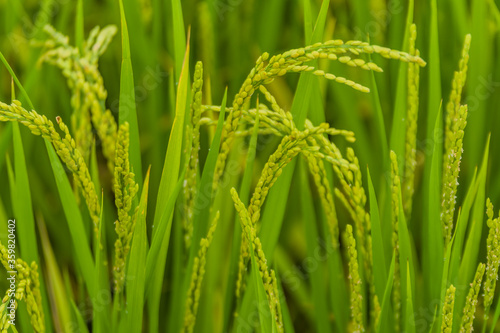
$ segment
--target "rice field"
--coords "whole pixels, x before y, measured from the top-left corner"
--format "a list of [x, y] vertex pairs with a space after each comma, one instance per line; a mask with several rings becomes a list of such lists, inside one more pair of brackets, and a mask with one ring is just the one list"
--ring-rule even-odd
[[499, 141], [500, 65], [496, 60], [500, 44], [500, 13], [497, 0], [452, 1], [232, 0], [0, 0], [0, 264], [0, 332], [432, 332], [500, 332], [500, 298], [497, 284], [500, 261], [500, 167]]

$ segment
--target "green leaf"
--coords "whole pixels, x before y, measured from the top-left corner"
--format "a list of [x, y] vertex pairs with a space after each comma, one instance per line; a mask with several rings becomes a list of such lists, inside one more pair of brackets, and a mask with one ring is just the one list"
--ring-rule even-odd
[[77, 3], [77, 11], [75, 23], [75, 44], [78, 48], [79, 49], [81, 54], [83, 53], [84, 45], [83, 47], [84, 41], [84, 17], [83, 0], [78, 0]]
[[406, 272], [407, 279], [406, 284], [407, 288], [406, 297], [406, 317], [405, 324], [406, 332], [411, 333], [415, 333], [416, 329], [414, 319], [413, 301], [412, 292], [412, 288], [411, 290], [412, 283], [410, 271], [410, 265], [408, 261], [407, 263], [407, 270], [406, 268], [407, 274]]
[[148, 245], [146, 226], [147, 202], [148, 198], [150, 169], [148, 170], [145, 179], [138, 210], [135, 215], [135, 225], [128, 266], [127, 276], [131, 278], [127, 283], [126, 287], [127, 293], [127, 320], [128, 318], [127, 332], [142, 332], [143, 327], [144, 295], [146, 266], [142, 264], [146, 261]]
[[[96, 151], [96, 148], [95, 139], [92, 144], [91, 152], [90, 157], [90, 161], [89, 165], [90, 169], [89, 171], [93, 184], [94, 182], [94, 187], [96, 190], [98, 198], [98, 200], [102, 200], [103, 198], [102, 193], [103, 192], [98, 190], [102, 189], [100, 182], [99, 175], [99, 169]], [[102, 203], [100, 207], [103, 207]], [[101, 214], [102, 216], [102, 211]]]
[[[490, 137], [488, 137], [483, 157], [482, 163], [477, 180], [478, 184], [478, 188], [477, 193], [472, 210], [472, 223], [469, 229], [469, 233], [458, 274], [458, 281], [457, 286], [467, 286], [472, 282], [477, 266], [479, 252], [481, 244], [484, 217], [484, 213], [486, 209], [486, 191], [485, 193], [488, 166]], [[457, 288], [455, 296], [455, 308], [461, 309], [464, 307], [466, 296], [466, 288]]]
[[[484, 50], [492, 50], [491, 46], [494, 41], [492, 34], [489, 29], [489, 20], [484, 17], [489, 17], [491, 5], [487, 1], [477, 0], [472, 0], [470, 6], [471, 20], [470, 25], [472, 40], [470, 51], [469, 71], [467, 81], [467, 102], [474, 116], [467, 118], [467, 133], [472, 134], [464, 136], [464, 149], [467, 154], [467, 159], [464, 164], [470, 166], [469, 176], [471, 174], [474, 166], [480, 163], [481, 155], [481, 151], [478, 147], [484, 147], [487, 135], [487, 115], [488, 99], [490, 99], [492, 85], [485, 79], [493, 76], [492, 62], [497, 60], [493, 52]], [[481, 92], [485, 90], [489, 91], [486, 94]]]
[[[207, 204], [212, 202], [214, 194], [212, 191], [212, 186], [214, 177], [214, 173], [219, 152], [224, 121], [227, 98], [227, 88], [226, 90], [221, 105], [217, 127], [203, 170], [200, 181], [199, 190], [196, 195], [193, 212], [193, 235], [189, 255], [189, 259], [186, 270], [186, 276], [191, 276], [192, 274], [194, 260], [199, 250], [202, 237], [207, 234], [209, 226], [210, 208], [211, 205]], [[181, 314], [184, 309], [185, 299], [189, 285], [189, 279], [185, 279], [182, 291], [182, 299], [177, 300], [179, 306], [174, 311], [173, 318], [177, 319], [176, 326], [175, 331], [178, 331], [183, 317]]]
[[285, 294], [283, 290], [280, 276], [278, 271], [275, 269], [279, 295], [281, 296], [279, 298], [280, 302], [283, 320], [284, 331], [288, 333], [294, 333], [295, 331], [293, 325], [293, 324], [285, 297]]
[[186, 37], [183, 18], [182, 5], [180, 0], [171, 0], [172, 13], [173, 21], [172, 19], [173, 29], [174, 48], [175, 68], [175, 74], [176, 82], [179, 82], [183, 66], [184, 50], [186, 50]]
[[76, 320], [76, 325], [71, 325], [71, 329], [75, 331], [84, 333], [88, 333], [88, 329], [80, 311], [72, 299], [71, 300], [71, 307], [73, 315]]
[[140, 141], [135, 96], [135, 88], [132, 64], [130, 54], [130, 44], [126, 19], [123, 4], [123, 0], [119, 0], [121, 23], [122, 49], [122, 59], [120, 81], [119, 112], [119, 125], [128, 122], [130, 126], [130, 146], [129, 151], [131, 168], [135, 174], [137, 183], [142, 184], [142, 169]]
[[435, 332], [435, 330], [439, 327], [438, 324], [438, 305], [435, 305], [433, 318], [431, 323], [429, 332]]
[[450, 259], [450, 266], [449, 277], [452, 283], [455, 284], [457, 283], [458, 273], [459, 266], [462, 259], [463, 247], [468, 226], [470, 212], [479, 186], [477, 179], [477, 167], [476, 169], [471, 184], [467, 193], [463, 204], [461, 208], [458, 216], [458, 220], [457, 224], [455, 228], [455, 237], [454, 244], [452, 252]]
[[[105, 248], [105, 244], [106, 240], [105, 235], [105, 229], [104, 208], [103, 199], [101, 199], [101, 208], [99, 228], [98, 229], [99, 241], [94, 237], [95, 266], [94, 279], [97, 294], [92, 296], [101, 299], [103, 294], [106, 293], [111, 299], [111, 292], [109, 289], [109, 280], [107, 262]], [[99, 307], [95, 309], [94, 308], [92, 326], [94, 332], [99, 333], [108, 331], [110, 328], [110, 321], [108, 320], [109, 316], [106, 316], [107, 308]], [[93, 154], [95, 153], [95, 149], [93, 149]]]
[[393, 281], [395, 265], [395, 256], [393, 252], [393, 255], [388, 277], [381, 305], [381, 310], [377, 328], [376, 331], [381, 333], [390, 332], [393, 330], [393, 325], [390, 321], [392, 287], [393, 285]]
[[3, 54], [0, 51], [0, 59], [4, 64], [16, 84], [16, 85], [21, 92], [23, 96], [26, 100], [28, 104], [31, 109], [35, 109], [27, 93], [24, 88], [15, 74], [13, 70], [6, 60]]
[[[400, 264], [401, 286], [401, 300], [414, 299], [413, 295], [408, 295], [408, 289], [413, 294], [415, 289], [415, 285], [407, 285], [408, 282], [415, 282], [415, 276], [412, 249], [412, 245], [402, 204], [401, 190], [399, 196], [399, 223], [398, 227], [399, 245], [399, 249], [400, 253], [399, 258]], [[408, 313], [408, 309], [406, 307], [406, 301], [403, 305], [403, 313], [402, 318], [409, 318], [413, 313]], [[403, 268], [408, 265], [408, 271]], [[407, 332], [409, 329], [407, 326], [406, 328]], [[410, 276], [407, 275], [409, 271]]]
[[[349, 322], [349, 317], [350, 313], [349, 308], [345, 306], [345, 300], [349, 298], [347, 290], [341, 251], [340, 248], [335, 248], [328, 259], [328, 265], [330, 280], [330, 292], [329, 296], [331, 303], [333, 312], [336, 316], [335, 323], [338, 331], [345, 332]], [[324, 230], [325, 234], [326, 230]]]
[[[399, 64], [399, 69], [396, 89], [396, 97], [394, 105], [394, 109], [390, 143], [390, 147], [396, 154], [396, 155], [401, 157], [405, 156], [406, 126], [407, 96], [407, 65], [404, 61]], [[410, 27], [413, 21], [414, 0], [410, 0], [408, 6], [408, 10], [405, 30], [403, 42], [403, 50], [408, 50], [409, 46]], [[399, 174], [403, 175], [404, 163], [398, 163], [399, 170]], [[402, 162], [405, 160], [401, 158], [400, 161]]]
[[[159, 251], [154, 254], [159, 257], [154, 263], [148, 260], [147, 278], [149, 279], [151, 272], [153, 280], [146, 282], [147, 290], [160, 290], [163, 283], [164, 272], [170, 239], [171, 228], [173, 215], [173, 208], [167, 212], [168, 203], [172, 198], [176, 182], [177, 184], [181, 161], [182, 149], [184, 141], [184, 131], [186, 120], [186, 109], [189, 99], [188, 85], [189, 79], [189, 57], [190, 51], [189, 44], [185, 50], [184, 62], [177, 92], [175, 110], [175, 116], [170, 135], [161, 176], [157, 199], [152, 233], [153, 235], [153, 243], [157, 237], [156, 243], [162, 238], [162, 242], [158, 243], [160, 247], [154, 249]], [[158, 320], [160, 300], [161, 294], [156, 292], [152, 293], [147, 292], [147, 296], [150, 310], [150, 328], [153, 332], [158, 330]], [[174, 205], [178, 194], [176, 194], [172, 205]]]
[[[433, 181], [441, 184], [440, 174], [442, 166], [442, 146], [437, 146], [438, 150], [436, 150], [436, 128], [440, 128], [442, 138], [442, 123], [436, 127], [436, 119], [442, 116], [441, 110], [442, 104], [441, 79], [441, 72], [439, 46], [438, 19], [438, 15], [437, 0], [430, 0], [430, 28], [428, 38], [429, 48], [428, 71], [428, 94], [426, 124], [426, 141], [433, 143], [436, 157], [440, 159], [439, 161], [434, 161], [434, 157], [425, 159], [422, 193], [435, 193], [437, 184], [431, 181], [431, 173], [434, 172]], [[428, 218], [423, 218], [422, 229], [422, 235], [427, 235], [433, 231], [440, 223], [439, 215], [435, 213], [436, 205], [430, 200], [424, 200], [423, 205], [423, 216]], [[432, 253], [431, 249], [428, 249], [425, 241], [423, 241], [422, 246], [424, 250], [423, 255], [423, 261], [424, 281], [431, 281], [437, 276], [432, 276], [431, 257]], [[439, 293], [431, 285], [426, 292], [426, 302], [437, 299]], [[429, 244], [434, 244], [430, 240]], [[430, 205], [433, 206], [432, 211]]]
[[[45, 224], [42, 218], [38, 218], [38, 222], [37, 224], [40, 235], [40, 237], [44, 258], [46, 278], [47, 287], [50, 291], [50, 293], [57, 309], [57, 317], [56, 319], [61, 327], [66, 330], [72, 322], [69, 300], [70, 299], [66, 293], [57, 260], [54, 254], [53, 250]], [[49, 311], [48, 315], [52, 314]]]
[[428, 214], [425, 233], [426, 237], [425, 236], [422, 243], [423, 249], [423, 265], [424, 281], [426, 281], [429, 294], [428, 301], [440, 299], [441, 293], [441, 285], [434, 281], [441, 281], [443, 267], [442, 262], [444, 256], [442, 227], [440, 218], [441, 208], [440, 192], [441, 188], [442, 148], [441, 137], [442, 131], [442, 114], [440, 109], [436, 118], [434, 131], [432, 159], [430, 175], [428, 186], [429, 192], [427, 203], [428, 207]]
[[497, 301], [496, 307], [493, 319], [492, 321], [490, 333], [494, 333], [495, 329], [497, 325], [498, 320], [500, 317], [500, 297]]
[[95, 295], [94, 264], [88, 240], [86, 235], [85, 228], [71, 185], [67, 177], [63, 166], [51, 144], [46, 139], [45, 142], [59, 194], [70, 233], [71, 239], [75, 250], [76, 258], [76, 262], [82, 273], [84, 281], [90, 295]]
[[[302, 213], [304, 223], [305, 235], [307, 246], [307, 257], [315, 259], [315, 253], [319, 246], [318, 242], [319, 236], [316, 223], [317, 220], [314, 205], [307, 175], [307, 169], [303, 159], [301, 159], [299, 164], [300, 168], [298, 170], [300, 174], [300, 193]], [[326, 299], [327, 291], [324, 284], [324, 277], [325, 275], [324, 268], [321, 262], [316, 262], [317, 268], [309, 272], [309, 276], [312, 298], [312, 304], [315, 310], [314, 313], [315, 323], [317, 332], [326, 332], [330, 331], [330, 327], [328, 319], [328, 309]]]
[[370, 214], [372, 226], [372, 246], [373, 268], [375, 290], [379, 300], [383, 299], [383, 293], [385, 289], [385, 284], [387, 280], [387, 269], [383, 241], [380, 217], [377, 201], [369, 170], [367, 167], [367, 179], [369, 191]]
[[[16, 121], [13, 126], [14, 163], [16, 189], [15, 194], [12, 198], [14, 214], [17, 226], [16, 230], [18, 238], [20, 251], [23, 259], [30, 264], [34, 261], [41, 267], [41, 264], [38, 251], [38, 247], [33, 210], [32, 198], [23, 144], [19, 127], [19, 125]], [[44, 324], [47, 325], [47, 329], [52, 329], [52, 322], [50, 305], [47, 297], [47, 293], [45, 285], [44, 276], [40, 274], [41, 293], [44, 297], [42, 300], [43, 311], [46, 319]]]
[[190, 51], [189, 44], [185, 51], [183, 70], [180, 79], [177, 92], [175, 110], [175, 115], [170, 135], [162, 172], [156, 206], [153, 229], [153, 234], [156, 234], [156, 228], [165, 208], [166, 203], [169, 199], [177, 180], [181, 164], [182, 149], [184, 141], [184, 130], [186, 121], [185, 116], [189, 98], [188, 84], [189, 78], [189, 57]]
[[[373, 70], [370, 74], [372, 83], [371, 91], [372, 99], [374, 105], [375, 113], [375, 121], [377, 129], [378, 138], [380, 142], [381, 146], [382, 166], [384, 170], [390, 170], [389, 150], [388, 146], [387, 137], [381, 102], [380, 98], [377, 84]], [[369, 58], [371, 62], [371, 55]]]
[[[442, 97], [441, 90], [441, 73], [439, 48], [438, 17], [437, 0], [430, 0], [430, 28], [428, 40], [429, 42], [429, 48], [428, 71], [429, 75], [428, 90], [428, 95], [429, 95], [427, 107], [427, 139], [433, 139], [433, 125], [440, 107]], [[426, 168], [430, 171], [430, 161], [426, 162]]]
[[[151, 297], [151, 293], [153, 293], [155, 289], [152, 285], [152, 280], [154, 276], [159, 268], [158, 266], [160, 256], [163, 255], [162, 251], [168, 250], [168, 241], [170, 237], [166, 238], [161, 237], [171, 228], [172, 219], [167, 220], [167, 217], [172, 215], [175, 207], [175, 203], [184, 183], [185, 168], [180, 176], [166, 205], [163, 216], [165, 216], [159, 222], [157, 234], [153, 235], [150, 249], [147, 256], [146, 265], [146, 297]], [[169, 230], [167, 234], [171, 234]]]
[[16, 188], [16, 197], [13, 198], [13, 203], [16, 220], [22, 227], [17, 228], [21, 253], [25, 261], [29, 263], [33, 261], [40, 263], [39, 259], [34, 218], [32, 208], [32, 202], [24, 150], [19, 128], [19, 125], [16, 121], [13, 126], [14, 160]]
[[210, 205], [207, 205], [206, 202], [211, 202], [213, 196], [211, 184], [213, 183], [214, 173], [218, 156], [221, 141], [222, 131], [224, 124], [225, 111], [227, 99], [227, 91], [226, 89], [221, 106], [221, 110], [219, 114], [219, 118], [216, 131], [203, 170], [200, 182], [199, 190], [196, 196], [195, 200], [193, 216], [193, 237], [190, 254], [194, 257], [198, 251], [200, 239], [207, 234], [209, 225], [209, 217]]
[[[234, 304], [233, 303], [235, 292], [235, 287], [237, 276], [240, 251], [242, 230], [238, 214], [236, 214], [235, 218], [231, 251], [229, 274], [225, 296], [224, 319], [224, 331], [228, 331]], [[246, 159], [245, 168], [238, 195], [239, 195], [241, 201], [246, 205], [248, 204], [253, 173], [257, 146], [259, 126], [259, 115], [258, 112], [254, 125], [253, 130], [248, 149], [248, 154]], [[257, 101], [257, 109], [259, 104]]]

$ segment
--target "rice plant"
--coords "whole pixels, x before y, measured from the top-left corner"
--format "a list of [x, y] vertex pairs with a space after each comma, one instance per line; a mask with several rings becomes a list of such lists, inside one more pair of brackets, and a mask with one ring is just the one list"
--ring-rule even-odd
[[448, 332], [499, 332], [500, 300], [496, 286], [500, 261], [500, 218], [495, 209], [500, 199], [496, 129], [497, 67], [494, 58], [500, 14], [494, 1], [423, 3], [304, 1], [93, 1], [25, 3], [0, 1], [2, 22], [0, 86], [0, 245], [2, 267], [0, 318], [1, 332]]

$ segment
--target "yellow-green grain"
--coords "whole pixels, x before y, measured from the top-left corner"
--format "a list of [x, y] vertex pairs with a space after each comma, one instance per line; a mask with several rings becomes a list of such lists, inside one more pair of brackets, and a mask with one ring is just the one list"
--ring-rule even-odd
[[461, 97], [463, 88], [465, 84], [471, 39], [471, 35], [467, 35], [465, 39], [458, 71], [454, 73], [454, 77], [452, 83], [452, 88], [446, 108], [445, 139], [445, 143], [443, 159], [443, 175], [442, 198], [442, 206], [441, 219], [445, 244], [449, 242], [452, 234], [455, 209], [456, 197], [462, 152], [463, 152], [463, 144], [464, 130], [467, 123], [467, 106], [461, 105]]
[[193, 99], [190, 107], [191, 111], [191, 121], [190, 132], [192, 133], [191, 138], [191, 153], [185, 178], [186, 180], [184, 188], [185, 208], [186, 217], [183, 224], [185, 235], [185, 245], [189, 248], [192, 234], [192, 222], [194, 202], [196, 193], [197, 179], [199, 164], [200, 134], [200, 120], [202, 112], [201, 104], [202, 102], [203, 75], [203, 66], [201, 62], [197, 62], [195, 69], [193, 85], [192, 86], [192, 97]]
[[391, 196], [392, 218], [392, 247], [394, 248], [395, 258], [392, 299], [394, 312], [394, 328], [396, 332], [399, 332], [401, 328], [401, 313], [402, 309], [401, 292], [401, 277], [399, 261], [399, 204], [400, 204], [399, 200], [401, 187], [400, 178], [398, 172], [398, 168], [397, 157], [394, 151], [391, 150], [390, 154], [391, 164]]
[[118, 218], [115, 223], [115, 230], [118, 237], [115, 243], [115, 262], [114, 266], [115, 292], [120, 293], [125, 283], [125, 270], [127, 258], [130, 248], [135, 225], [135, 217], [131, 217], [131, 212], [132, 204], [138, 190], [138, 184], [135, 183], [134, 177], [134, 173], [130, 171], [129, 150], [129, 126], [128, 122], [124, 122], [119, 128], [117, 139], [115, 159], [114, 187], [115, 193], [115, 202], [118, 212]]
[[346, 244], [348, 256], [349, 275], [350, 287], [350, 302], [352, 325], [353, 332], [365, 332], [363, 321], [363, 300], [361, 288], [362, 288], [362, 281], [359, 273], [358, 258], [356, 247], [356, 241], [353, 234], [352, 226], [348, 224], [346, 227], [346, 232], [344, 237], [344, 241]]
[[485, 316], [487, 320], [490, 307], [491, 307], [495, 293], [496, 285], [498, 277], [498, 270], [500, 263], [500, 217], [494, 218], [493, 205], [488, 197], [487, 202], [487, 223], [489, 230], [487, 241], [487, 260], [484, 287], [484, 302], [483, 304]]
[[[408, 63], [407, 88], [407, 117], [405, 151], [405, 165], [403, 183], [402, 187], [403, 205], [407, 218], [411, 216], [413, 196], [415, 190], [414, 185], [415, 180], [416, 158], [416, 147], [419, 101], [419, 79], [420, 67], [414, 63]], [[417, 35], [415, 23], [410, 26], [410, 46], [409, 53], [416, 56], [419, 56], [419, 51], [415, 49], [415, 44]]]
[[476, 307], [478, 303], [478, 297], [481, 286], [481, 284], [485, 270], [485, 265], [479, 262], [474, 279], [471, 285], [465, 302], [465, 306], [463, 310], [463, 315], [460, 328], [460, 333], [471, 333], [473, 330], [473, 326], [475, 315]]
[[62, 121], [61, 117], [57, 117], [57, 121], [61, 130], [64, 134], [63, 137], [57, 132], [52, 122], [44, 116], [39, 114], [35, 110], [29, 111], [25, 110], [19, 101], [15, 100], [10, 105], [0, 102], [0, 121], [16, 121], [29, 128], [33, 134], [39, 135], [48, 140], [52, 143], [58, 155], [72, 173], [75, 181], [77, 185], [81, 190], [84, 197], [96, 230], [99, 222], [100, 207], [94, 185], [91, 180], [88, 168], [80, 151], [76, 146], [76, 142], [71, 136], [67, 127]]
[[455, 296], [455, 292], [456, 288], [452, 284], [446, 291], [445, 299], [442, 310], [442, 314], [441, 333], [452, 333], [453, 317], [454, 306]]

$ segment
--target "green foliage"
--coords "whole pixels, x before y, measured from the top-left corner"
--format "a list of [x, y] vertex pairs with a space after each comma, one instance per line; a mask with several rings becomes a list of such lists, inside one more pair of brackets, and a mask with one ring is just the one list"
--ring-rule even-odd
[[[500, 307], [497, 284], [500, 252], [500, 219], [492, 207], [499, 207], [500, 189], [498, 128], [498, 65], [496, 61], [500, 16], [495, 1], [409, 1], [395, 6], [391, 1], [261, 1], [155, 0], [44, 2], [0, 1], [0, 58], [6, 70], [0, 68], [0, 185], [0, 244], [1, 260], [0, 289], [5, 295], [0, 310], [0, 328], [9, 332], [364, 332], [498, 332]], [[10, 262], [9, 219], [16, 218], [16, 261]], [[15, 301], [19, 327], [10, 324], [7, 317], [10, 301]], [[12, 294], [6, 276], [16, 275], [16, 291]]]

